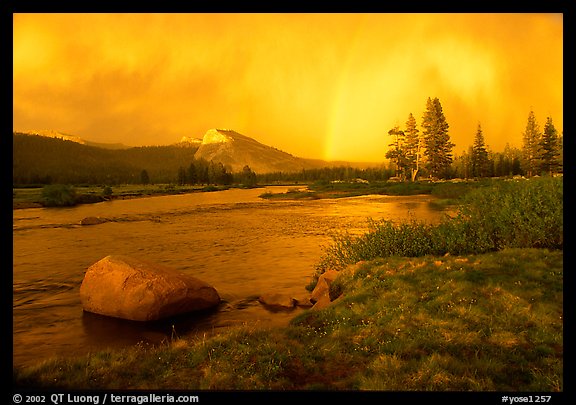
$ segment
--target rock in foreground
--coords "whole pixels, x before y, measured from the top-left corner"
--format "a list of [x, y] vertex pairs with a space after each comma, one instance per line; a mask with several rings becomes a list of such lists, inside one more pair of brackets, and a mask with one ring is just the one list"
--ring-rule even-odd
[[80, 297], [84, 310], [103, 315], [137, 321], [151, 321], [169, 317], [184, 313], [207, 309], [220, 304], [220, 298], [215, 288], [200, 280], [172, 269], [156, 264], [145, 262], [126, 256], [107, 256], [89, 267], [80, 288]]

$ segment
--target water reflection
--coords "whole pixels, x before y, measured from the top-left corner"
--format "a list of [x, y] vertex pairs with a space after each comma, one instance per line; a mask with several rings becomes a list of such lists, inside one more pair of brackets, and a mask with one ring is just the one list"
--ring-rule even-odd
[[87, 344], [94, 346], [105, 346], [116, 347], [120, 345], [132, 345], [142, 342], [156, 345], [199, 330], [206, 330], [210, 328], [211, 319], [219, 309], [217, 307], [209, 310], [195, 312], [152, 322], [139, 322], [104, 316], [84, 311], [82, 315], [82, 326]]

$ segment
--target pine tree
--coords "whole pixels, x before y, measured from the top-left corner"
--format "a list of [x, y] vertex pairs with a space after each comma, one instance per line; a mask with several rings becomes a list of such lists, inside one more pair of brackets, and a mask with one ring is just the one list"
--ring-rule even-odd
[[241, 173], [241, 182], [244, 186], [248, 187], [252, 187], [256, 185], [257, 178], [255, 172], [250, 169], [249, 165], [245, 165]]
[[396, 168], [396, 176], [402, 176], [403, 170], [405, 165], [404, 136], [404, 132], [400, 130], [398, 126], [396, 126], [389, 131], [388, 130], [388, 134], [394, 137], [394, 141], [388, 146], [393, 149], [389, 149], [385, 155], [385, 157], [394, 161]]
[[560, 142], [557, 131], [555, 128], [551, 117], [547, 117], [546, 123], [544, 127], [544, 131], [542, 135], [540, 144], [541, 152], [541, 170], [550, 174], [551, 175], [559, 170], [560, 166]]
[[188, 183], [192, 185], [197, 183], [198, 181], [198, 175], [195, 163], [191, 162], [187, 172], [187, 179]]
[[420, 167], [421, 149], [421, 140], [415, 118], [411, 112], [406, 122], [405, 141], [405, 154], [407, 166], [410, 170], [411, 174], [411, 180], [415, 181], [417, 175]]
[[481, 124], [479, 122], [472, 150], [472, 175], [475, 177], [484, 177], [488, 176], [488, 163], [489, 165], [488, 153], [485, 146], [483, 133], [481, 128]]
[[187, 179], [186, 178], [186, 172], [184, 168], [185, 167], [180, 166], [178, 170], [178, 175], [177, 184], [181, 186], [185, 184]]
[[454, 156], [452, 167], [454, 171], [455, 176], [458, 177], [467, 179], [471, 177], [472, 167], [471, 160], [472, 150], [472, 146], [469, 146], [468, 151], [464, 151], [459, 155]]
[[141, 171], [141, 177], [140, 175], [141, 180], [141, 184], [142, 184], [146, 185], [150, 183], [150, 179], [147, 170], [146, 171], [145, 169]]
[[424, 153], [428, 160], [427, 164], [431, 175], [438, 178], [445, 177], [452, 162], [452, 149], [455, 145], [450, 142], [450, 138], [448, 132], [449, 126], [443, 113], [441, 104], [438, 98], [428, 98], [425, 111], [423, 116], [422, 123], [425, 150]]
[[505, 147], [503, 152], [505, 159], [509, 165], [509, 170], [506, 174], [505, 172], [504, 175], [519, 175], [523, 174], [520, 162], [521, 162], [522, 152], [519, 148], [512, 147], [507, 143]]
[[530, 110], [525, 131], [523, 134], [523, 167], [526, 174], [530, 177], [536, 174], [539, 166], [539, 162], [541, 138], [540, 128], [536, 120], [534, 112]]

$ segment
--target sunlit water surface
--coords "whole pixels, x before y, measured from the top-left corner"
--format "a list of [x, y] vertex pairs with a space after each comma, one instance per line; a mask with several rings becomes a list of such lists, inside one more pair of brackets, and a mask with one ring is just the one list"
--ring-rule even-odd
[[[302, 296], [326, 245], [332, 241], [331, 235], [345, 230], [356, 233], [366, 230], [367, 218], [391, 220], [397, 222], [415, 219], [436, 223], [445, 213], [430, 206], [431, 196], [392, 197], [388, 196], [365, 196], [332, 200], [270, 201], [257, 197], [264, 192], [285, 192], [286, 186], [247, 190], [234, 189], [225, 191], [113, 201], [69, 208], [39, 208], [15, 210], [13, 216], [13, 354], [14, 365], [25, 365], [56, 355], [68, 356], [91, 352], [108, 347], [120, 347], [141, 342], [155, 344], [171, 338], [216, 331], [234, 324], [245, 323], [274, 326], [283, 325], [303, 309], [275, 311], [260, 304], [257, 299], [262, 293], [273, 292]], [[122, 254], [165, 265], [206, 281], [217, 289], [224, 302], [213, 310], [151, 323], [132, 322], [83, 312], [79, 297], [79, 290], [85, 271], [92, 264], [110, 254]], [[82, 226], [79, 221], [90, 216], [105, 218], [109, 221], [98, 225]]]

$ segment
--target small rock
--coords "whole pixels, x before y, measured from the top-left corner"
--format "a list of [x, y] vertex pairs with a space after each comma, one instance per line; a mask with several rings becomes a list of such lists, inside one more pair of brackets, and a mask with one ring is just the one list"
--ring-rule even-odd
[[289, 296], [283, 294], [277, 293], [273, 293], [269, 294], [265, 294], [259, 297], [258, 301], [264, 305], [274, 307], [290, 308], [294, 307], [294, 300]]
[[303, 307], [310, 307], [314, 305], [311, 301], [311, 296], [312, 295], [308, 294], [304, 296], [302, 296], [292, 297], [296, 306]]
[[331, 304], [331, 300], [330, 299], [329, 294], [326, 293], [318, 298], [318, 299], [314, 304], [311, 309], [312, 310], [318, 310], [323, 309], [327, 307]]
[[314, 303], [323, 295], [329, 293], [329, 289], [330, 285], [333, 281], [339, 274], [339, 272], [334, 270], [329, 270], [321, 274], [315, 287], [312, 293], [310, 300]]
[[344, 295], [340, 295], [339, 297], [334, 300], [331, 301], [329, 295], [325, 294], [312, 306], [311, 310], [320, 310], [330, 306], [339, 301], [344, 297]]
[[81, 220], [81, 225], [95, 225], [105, 223], [106, 221], [105, 219], [98, 217], [86, 217]]

